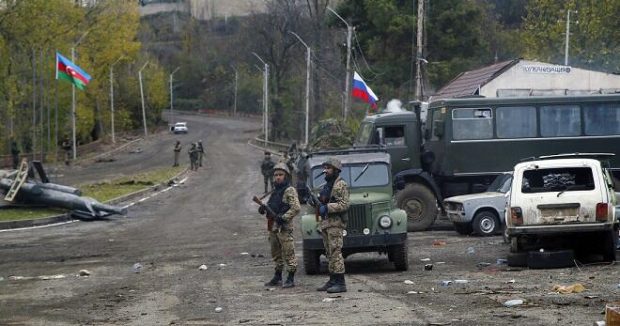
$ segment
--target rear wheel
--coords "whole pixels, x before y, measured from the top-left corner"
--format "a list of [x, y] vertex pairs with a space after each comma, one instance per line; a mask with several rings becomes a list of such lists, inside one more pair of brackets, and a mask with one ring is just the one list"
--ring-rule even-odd
[[320, 270], [320, 255], [319, 251], [315, 250], [303, 249], [303, 259], [304, 267], [306, 274], [311, 275], [318, 274]]
[[467, 223], [453, 222], [456, 232], [462, 235], [468, 235], [472, 233], [473, 229], [471, 224], [469, 223]]
[[390, 246], [388, 255], [389, 255], [394, 263], [395, 269], [399, 271], [404, 271], [408, 270], [408, 249], [407, 242], [399, 245]]
[[475, 214], [473, 221], [473, 231], [477, 234], [483, 236], [490, 236], [495, 234], [501, 229], [500, 224], [501, 225], [497, 216], [494, 212], [486, 210], [485, 211], [481, 211]]
[[425, 186], [421, 184], [410, 184], [396, 194], [396, 198], [397, 206], [402, 209], [407, 213], [408, 220], [407, 229], [409, 232], [414, 231], [420, 231], [428, 229], [435, 221], [438, 212], [436, 199], [432, 192]]

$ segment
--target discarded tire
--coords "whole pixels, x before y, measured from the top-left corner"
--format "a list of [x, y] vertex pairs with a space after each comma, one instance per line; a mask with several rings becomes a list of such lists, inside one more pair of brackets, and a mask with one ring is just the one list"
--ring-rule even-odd
[[529, 268], [536, 269], [557, 268], [561, 268], [570, 267], [574, 265], [574, 250], [554, 250], [552, 251], [532, 251], [528, 252], [527, 259], [527, 264]]

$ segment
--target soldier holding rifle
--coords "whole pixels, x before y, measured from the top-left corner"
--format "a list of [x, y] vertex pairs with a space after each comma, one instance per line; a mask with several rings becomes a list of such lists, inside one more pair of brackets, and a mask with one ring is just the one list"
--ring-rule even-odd
[[347, 183], [339, 176], [342, 166], [340, 161], [336, 158], [330, 157], [323, 164], [326, 183], [321, 190], [319, 198], [314, 197], [311, 201], [313, 206], [317, 207], [317, 215], [321, 217], [320, 227], [325, 249], [326, 256], [329, 262], [328, 267], [330, 278], [325, 284], [317, 289], [319, 291], [326, 291], [329, 293], [338, 293], [347, 291], [344, 277], [345, 270], [344, 259], [342, 255], [343, 237], [343, 231], [345, 230], [347, 221], [347, 212], [349, 205], [349, 192]]
[[[275, 264], [275, 272], [273, 277], [270, 281], [265, 283], [265, 286], [276, 286], [281, 284], [283, 288], [294, 287], [294, 277], [297, 267], [297, 261], [295, 257], [293, 231], [294, 233], [293, 219], [300, 211], [300, 205], [296, 190], [290, 185], [291, 176], [288, 167], [283, 163], [278, 163], [273, 167], [274, 189], [266, 205], [257, 196], [252, 199], [260, 205], [258, 212], [261, 214], [266, 214], [268, 221], [269, 239], [272, 258]], [[288, 273], [286, 281], [282, 284], [282, 273], [284, 269], [285, 263]]]

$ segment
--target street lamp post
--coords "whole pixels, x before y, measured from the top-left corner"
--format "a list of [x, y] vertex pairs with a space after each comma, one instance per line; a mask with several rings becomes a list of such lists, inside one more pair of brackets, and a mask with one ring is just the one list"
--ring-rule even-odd
[[234, 70], [235, 74], [234, 81], [235, 82], [234, 87], [234, 95], [233, 112], [233, 116], [236, 116], [237, 106], [237, 101], [238, 83], [238, 71], [236, 67], [232, 65], [229, 66]]
[[146, 138], [148, 134], [147, 127], [146, 117], [145, 108], [145, 104], [143, 87], [142, 76], [142, 70], [149, 64], [148, 60], [142, 67], [139, 71], [139, 80], [141, 97], [142, 111], [143, 119], [144, 135]]
[[174, 124], [173, 113], [173, 76], [180, 68], [180, 66], [176, 68], [175, 69], [169, 76], [170, 94], [170, 120], [172, 124]]
[[345, 122], [349, 113], [351, 104], [350, 97], [350, 93], [351, 81], [352, 77], [350, 59], [351, 61], [351, 48], [353, 27], [335, 11], [329, 7], [326, 8], [333, 13], [337, 17], [347, 26], [347, 52], [346, 69], [345, 92], [345, 97], [343, 117]]
[[570, 16], [571, 12], [575, 13], [579, 12], [575, 10], [567, 10], [566, 28], [565, 43], [565, 55], [564, 66], [568, 66], [569, 47], [570, 33]]
[[309, 102], [310, 96], [309, 94], [310, 90], [310, 85], [311, 63], [311, 49], [302, 39], [299, 35], [294, 32], [288, 31], [293, 35], [305, 46], [307, 50], [306, 55], [306, 79], [305, 102], [305, 139], [304, 143], [307, 148], [309, 140], [309, 112], [310, 100]]
[[[74, 161], [77, 157], [76, 131], [76, 93], [75, 84], [72, 83], [72, 156]], [[88, 29], [73, 45], [71, 49], [71, 60], [74, 64], [76, 63], [75, 58], [75, 49], [89, 32]]]
[[115, 125], [114, 116], [115, 112], [114, 107], [114, 74], [113, 69], [114, 65], [124, 58], [124, 56], [120, 56], [110, 67], [110, 98], [111, 120], [111, 128], [112, 142], [115, 143]]
[[264, 66], [263, 75], [263, 101], [264, 111], [265, 117], [263, 123], [264, 123], [265, 137], [265, 145], [268, 141], [269, 129], [269, 97], [268, 90], [269, 70], [269, 66], [259, 55], [254, 52], [251, 53], [256, 57], [262, 62]]

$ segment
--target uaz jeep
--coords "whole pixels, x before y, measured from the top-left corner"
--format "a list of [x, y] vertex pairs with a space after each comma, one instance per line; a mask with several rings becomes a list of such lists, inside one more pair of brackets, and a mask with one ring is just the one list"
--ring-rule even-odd
[[[408, 270], [407, 229], [407, 217], [404, 211], [395, 207], [393, 200], [393, 192], [390, 159], [389, 154], [376, 148], [369, 149], [357, 149], [326, 151], [313, 153], [308, 157], [304, 168], [306, 183], [315, 194], [319, 192], [325, 182], [322, 164], [329, 157], [337, 157], [342, 163], [342, 170], [340, 176], [349, 185], [350, 203], [347, 226], [344, 235], [342, 252], [344, 257], [354, 253], [367, 252], [377, 252], [381, 254], [387, 254], [389, 260], [393, 262], [397, 270]], [[316, 214], [315, 208], [308, 206], [308, 211], [301, 217], [301, 229], [303, 241], [303, 260], [306, 274], [317, 274], [320, 270], [320, 257], [325, 251], [319, 228], [319, 219]]]

